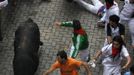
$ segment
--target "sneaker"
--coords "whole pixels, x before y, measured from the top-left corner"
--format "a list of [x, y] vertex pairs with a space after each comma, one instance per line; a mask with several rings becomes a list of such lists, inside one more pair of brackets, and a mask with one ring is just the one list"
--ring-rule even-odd
[[98, 21], [97, 24], [98, 27], [100, 27], [104, 28], [105, 26], [105, 22], [101, 21]]

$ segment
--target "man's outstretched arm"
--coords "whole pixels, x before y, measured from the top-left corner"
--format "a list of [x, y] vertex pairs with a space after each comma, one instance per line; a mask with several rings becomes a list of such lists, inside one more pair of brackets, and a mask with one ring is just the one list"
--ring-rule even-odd
[[56, 67], [52, 66], [51, 66], [49, 70], [48, 68], [48, 70], [43, 72], [43, 75], [48, 75], [56, 69]]

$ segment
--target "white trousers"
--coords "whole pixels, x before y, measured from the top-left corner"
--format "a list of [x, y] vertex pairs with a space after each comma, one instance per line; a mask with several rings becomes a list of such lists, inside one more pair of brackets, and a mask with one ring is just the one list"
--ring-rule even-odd
[[104, 66], [103, 75], [121, 75], [121, 67], [119, 66]]
[[84, 49], [86, 50], [80, 50], [79, 53], [81, 61], [85, 61], [85, 62], [89, 59], [87, 58], [91, 58], [89, 57], [89, 53], [88, 49]]
[[4, 0], [6, 1], [0, 2], [0, 9], [1, 9], [6, 6], [7, 6], [8, 2], [8, 0]]
[[77, 3], [85, 8], [90, 12], [95, 13], [93, 14], [97, 14], [99, 9], [103, 6], [104, 6], [102, 2], [99, 0], [91, 0], [93, 4], [93, 5], [86, 2], [82, 0], [75, 0], [76, 3], [77, 1]]
[[134, 18], [133, 18], [129, 21], [128, 25], [129, 25], [130, 36], [131, 34], [132, 45], [134, 45]]
[[127, 24], [130, 19], [131, 19], [132, 15], [134, 12], [134, 4], [133, 4], [128, 3], [124, 5], [122, 11], [121, 10], [119, 17], [120, 15], [120, 23], [124, 25], [125, 24]]
[[120, 14], [120, 23], [124, 25], [124, 24], [128, 24], [129, 26], [130, 36], [131, 34], [132, 45], [134, 45], [134, 18], [132, 18], [132, 16], [134, 12], [134, 4], [128, 3], [126, 3], [123, 8], [123, 9]]
[[76, 58], [78, 54], [80, 55], [80, 59], [81, 61], [85, 61], [85, 63], [88, 59], [89, 53], [88, 49], [81, 50], [77, 50], [77, 52], [74, 48], [74, 46], [72, 46], [70, 50], [69, 58], [70, 57], [72, 57]]

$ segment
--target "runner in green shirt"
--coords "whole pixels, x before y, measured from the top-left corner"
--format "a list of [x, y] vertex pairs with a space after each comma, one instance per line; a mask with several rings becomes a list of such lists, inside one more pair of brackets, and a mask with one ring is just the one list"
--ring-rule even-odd
[[73, 21], [59, 22], [55, 22], [55, 25], [60, 26], [72, 27], [74, 30], [73, 31], [72, 42], [73, 42], [70, 53], [70, 57], [75, 58], [76, 58], [76, 57], [79, 52], [80, 57], [82, 61], [89, 61], [90, 60], [89, 55], [88, 47], [89, 43], [88, 42], [88, 38], [87, 34], [83, 28], [82, 29], [81, 24], [79, 20], [73, 20]]

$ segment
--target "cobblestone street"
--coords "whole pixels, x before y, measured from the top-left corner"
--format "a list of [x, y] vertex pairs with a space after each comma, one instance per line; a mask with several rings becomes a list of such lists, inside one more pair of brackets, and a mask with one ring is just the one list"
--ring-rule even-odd
[[[38, 68], [38, 69], [35, 75], [42, 75], [42, 73], [43, 71], [48, 69], [53, 62], [54, 62], [56, 57], [56, 53], [60, 50], [62, 50], [66, 48], [70, 48], [71, 43], [72, 29], [73, 28], [62, 27], [58, 28], [52, 24], [56, 21], [69, 21], [75, 19], [79, 19], [83, 27], [86, 31], [88, 35], [89, 39], [89, 49], [91, 56], [92, 57], [93, 57], [97, 50], [101, 49], [101, 48], [103, 45], [105, 37], [104, 29], [102, 28], [98, 28], [96, 24], [99, 19], [97, 16], [87, 11], [83, 8], [78, 5], [79, 4], [73, 3], [69, 3], [64, 0], [53, 0], [50, 2], [42, 2], [39, 0], [18, 0], [17, 3], [18, 4], [14, 7], [13, 8], [9, 2], [9, 5], [5, 8], [3, 9], [1, 15], [2, 13], [2, 33], [4, 38], [2, 42], [0, 42], [0, 75], [13, 75], [13, 69], [12, 64], [14, 53], [14, 46], [13, 48], [14, 37], [15, 31], [19, 25], [30, 17], [31, 18], [37, 23], [40, 29], [41, 37], [40, 37], [42, 42], [44, 43], [43, 46], [40, 47], [39, 56], [40, 54], [40, 62]], [[131, 55], [134, 54], [133, 50], [130, 47], [130, 37], [127, 27], [126, 30], [126, 40], [128, 49]], [[102, 75], [102, 65], [99, 63], [98, 63], [96, 68], [93, 69], [93, 75]], [[56, 71], [51, 74], [52, 75], [59, 75], [57, 71]], [[122, 2], [117, 1], [119, 2], [120, 7], [122, 6]], [[85, 0], [88, 2], [90, 2], [90, 0]], [[80, 74], [83, 75], [85, 74]]]

